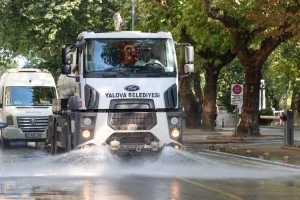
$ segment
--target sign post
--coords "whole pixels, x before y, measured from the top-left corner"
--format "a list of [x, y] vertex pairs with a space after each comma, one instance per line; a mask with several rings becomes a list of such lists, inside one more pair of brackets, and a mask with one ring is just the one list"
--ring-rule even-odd
[[238, 118], [238, 105], [242, 105], [243, 103], [243, 85], [241, 84], [232, 84], [231, 87], [231, 105], [235, 105], [235, 130], [234, 134], [236, 137]]

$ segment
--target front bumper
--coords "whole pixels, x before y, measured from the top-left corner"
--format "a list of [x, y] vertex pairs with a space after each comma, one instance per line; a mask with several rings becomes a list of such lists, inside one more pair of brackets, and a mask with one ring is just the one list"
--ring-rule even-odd
[[46, 131], [42, 132], [29, 132], [25, 133], [20, 130], [22, 129], [11, 127], [6, 127], [6, 128], [2, 130], [2, 138], [9, 140], [13, 140], [28, 141], [42, 141], [46, 139]]

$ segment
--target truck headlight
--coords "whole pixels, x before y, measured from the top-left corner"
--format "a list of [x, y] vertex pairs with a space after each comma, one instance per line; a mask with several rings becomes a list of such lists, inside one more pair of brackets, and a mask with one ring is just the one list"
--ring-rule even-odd
[[82, 133], [83, 138], [88, 138], [92, 135], [91, 134], [90, 130], [84, 130]]
[[179, 137], [180, 133], [180, 131], [176, 128], [174, 128], [171, 132], [172, 137], [176, 138]]
[[7, 120], [6, 118], [7, 122], [6, 120], [7, 124], [8, 125], [13, 125], [13, 116], [11, 115], [7, 115]]

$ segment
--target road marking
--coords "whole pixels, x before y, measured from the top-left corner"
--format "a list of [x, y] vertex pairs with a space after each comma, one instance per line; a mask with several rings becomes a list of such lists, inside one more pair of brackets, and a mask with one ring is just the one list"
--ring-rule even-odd
[[202, 184], [194, 181], [192, 181], [188, 179], [182, 178], [178, 178], [181, 180], [186, 182], [206, 189], [220, 194], [228, 197], [231, 199], [236, 200], [243, 200], [243, 199], [235, 195], [219, 189], [205, 185]]

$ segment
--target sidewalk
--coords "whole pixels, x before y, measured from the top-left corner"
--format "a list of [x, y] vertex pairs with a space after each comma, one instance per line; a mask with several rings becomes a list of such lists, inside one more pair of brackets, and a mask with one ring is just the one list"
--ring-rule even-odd
[[[200, 129], [185, 129], [183, 136], [183, 144], [185, 145], [194, 144], [192, 145], [198, 144], [201, 149], [212, 150], [210, 151], [221, 152], [244, 156], [257, 158], [276, 162], [287, 163], [294, 165], [300, 165], [300, 141], [296, 140], [293, 146], [288, 146], [284, 145], [284, 137], [281, 135], [273, 135], [271, 132], [263, 135], [260, 137], [233, 137], [234, 127], [229, 127], [225, 128], [217, 127], [215, 131], [210, 132], [206, 132]], [[299, 127], [294, 128], [299, 131]], [[267, 127], [267, 129], [271, 129], [271, 127]]]

